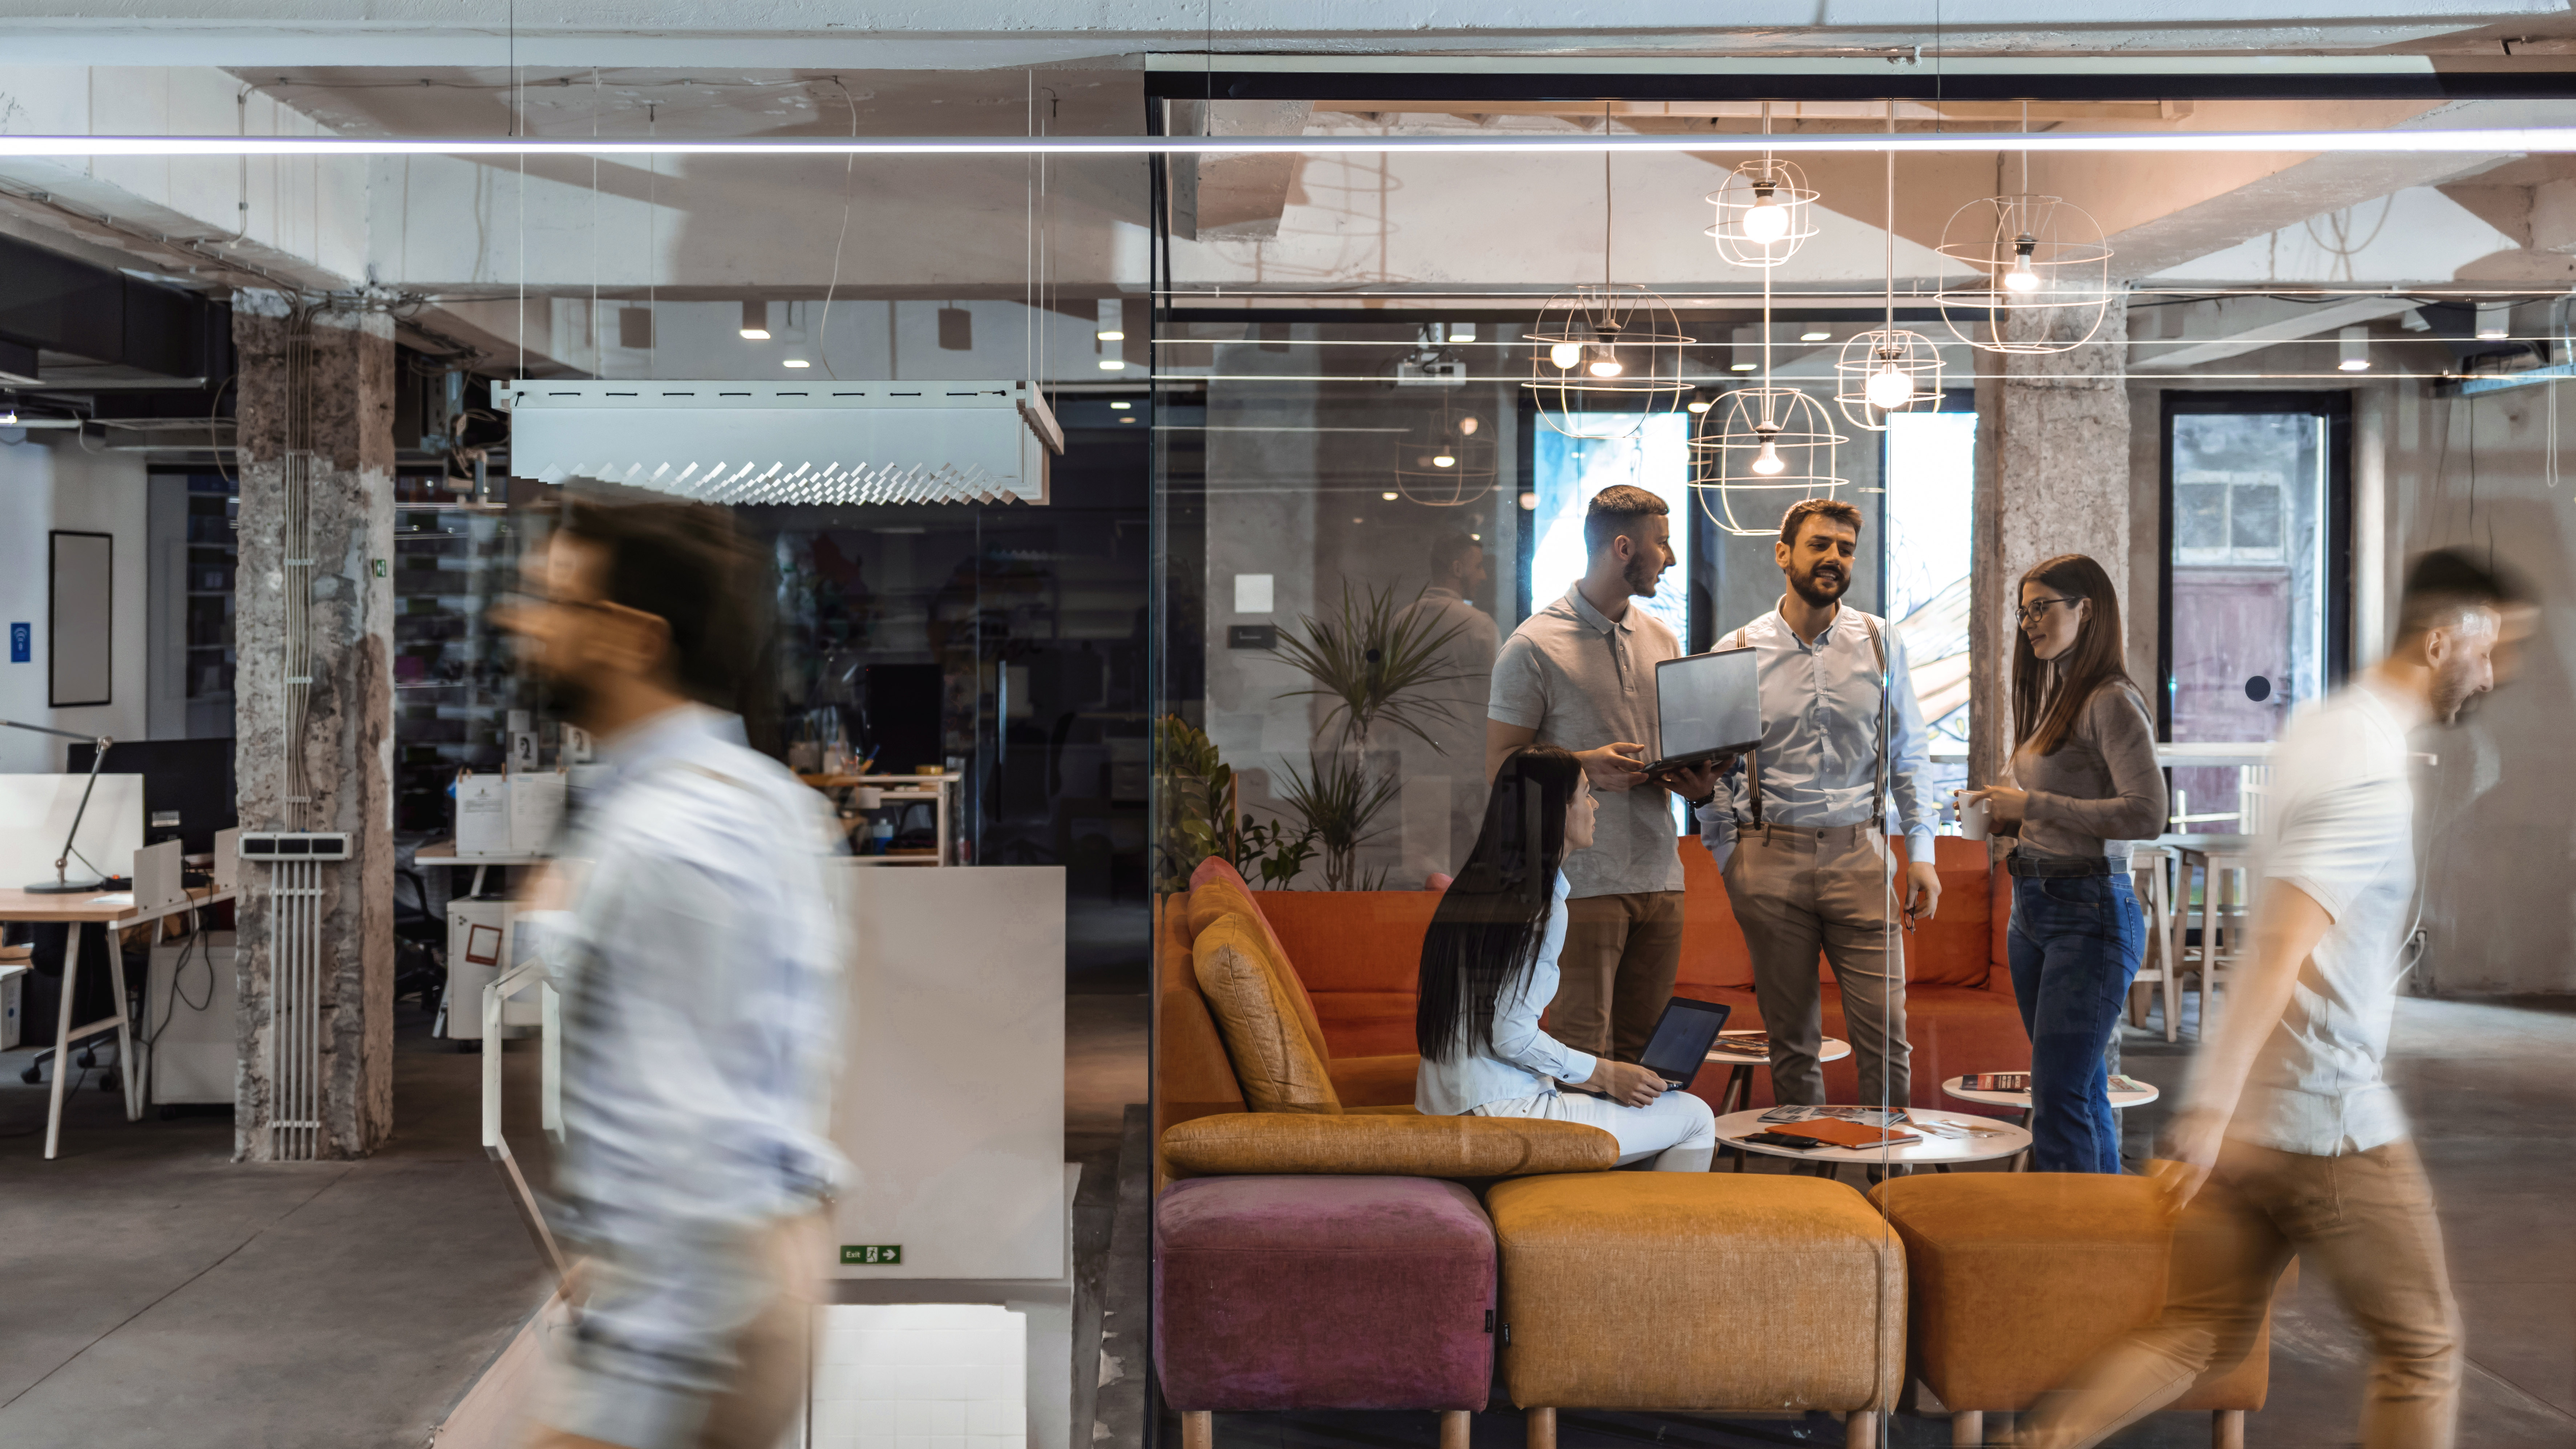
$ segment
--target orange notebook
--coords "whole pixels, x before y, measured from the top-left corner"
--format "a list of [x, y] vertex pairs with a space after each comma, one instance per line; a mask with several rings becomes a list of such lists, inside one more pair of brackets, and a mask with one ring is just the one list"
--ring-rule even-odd
[[1833, 1118], [1818, 1118], [1801, 1121], [1771, 1125], [1768, 1130], [1771, 1135], [1812, 1139], [1823, 1146], [1854, 1149], [1908, 1144], [1922, 1140], [1917, 1134]]

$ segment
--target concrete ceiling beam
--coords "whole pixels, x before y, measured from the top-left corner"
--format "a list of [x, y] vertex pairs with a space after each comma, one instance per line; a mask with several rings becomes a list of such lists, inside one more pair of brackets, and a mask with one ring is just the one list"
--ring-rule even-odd
[[2163, 369], [2202, 365], [2251, 352], [2273, 344], [2311, 337], [2408, 312], [2418, 304], [2402, 297], [2363, 297], [2309, 304], [2267, 297], [2230, 297], [2179, 310], [2186, 331], [2169, 339], [2138, 335], [2143, 309], [2132, 308], [2131, 365]]

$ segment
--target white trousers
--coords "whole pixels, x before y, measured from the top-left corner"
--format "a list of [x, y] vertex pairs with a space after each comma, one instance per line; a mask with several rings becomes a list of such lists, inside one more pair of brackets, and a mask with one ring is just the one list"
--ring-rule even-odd
[[1532, 1097], [1491, 1101], [1473, 1110], [1478, 1115], [1580, 1122], [1610, 1132], [1618, 1139], [1621, 1166], [1654, 1156], [1656, 1171], [1707, 1171], [1718, 1142], [1712, 1110], [1706, 1102], [1686, 1091], [1672, 1089], [1645, 1107], [1630, 1107], [1583, 1093], [1551, 1092]]

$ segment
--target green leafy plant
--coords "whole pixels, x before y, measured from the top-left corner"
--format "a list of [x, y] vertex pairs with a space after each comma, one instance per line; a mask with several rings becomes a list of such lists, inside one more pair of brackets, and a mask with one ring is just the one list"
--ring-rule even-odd
[[1317, 852], [1317, 832], [1309, 826], [1292, 830], [1285, 822], [1264, 823], [1237, 809], [1235, 774], [1205, 734], [1176, 715], [1167, 715], [1155, 725], [1155, 756], [1161, 780], [1160, 798], [1163, 823], [1156, 849], [1156, 886], [1162, 892], [1186, 891], [1190, 874], [1210, 855], [1225, 859], [1249, 882], [1258, 874], [1261, 889], [1286, 889]]
[[1410, 697], [1425, 687], [1470, 677], [1444, 663], [1442, 653], [1464, 628], [1463, 622], [1442, 627], [1432, 613], [1413, 609], [1393, 593], [1369, 586], [1356, 597], [1346, 580], [1338, 613], [1328, 621], [1301, 615], [1300, 625], [1282, 633], [1275, 652], [1317, 682], [1314, 687], [1286, 693], [1279, 697], [1320, 696], [1334, 701], [1323, 722], [1327, 729], [1339, 718], [1345, 742], [1367, 748], [1380, 724], [1397, 727], [1436, 747], [1423, 725], [1429, 717], [1450, 717], [1449, 704]]
[[1359, 887], [1355, 858], [1357, 848], [1378, 833], [1374, 822], [1398, 794], [1399, 782], [1394, 779], [1371, 779], [1354, 751], [1336, 751], [1309, 757], [1309, 770], [1301, 773], [1294, 765], [1286, 766], [1288, 783], [1283, 795], [1289, 807], [1322, 848], [1326, 890], [1351, 890]]

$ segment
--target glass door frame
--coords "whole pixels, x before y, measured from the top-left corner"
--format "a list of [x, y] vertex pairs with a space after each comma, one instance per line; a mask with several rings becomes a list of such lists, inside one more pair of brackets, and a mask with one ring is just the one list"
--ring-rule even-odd
[[2172, 738], [2173, 656], [2174, 423], [2178, 417], [2199, 415], [2308, 413], [2326, 420], [2325, 556], [2327, 586], [2322, 647], [2323, 682], [2328, 691], [2342, 683], [2350, 670], [2353, 563], [2352, 472], [2351, 446], [2353, 395], [2350, 391], [2222, 390], [2165, 389], [2159, 393], [2158, 434], [2159, 475], [2157, 569], [2157, 676], [2155, 693], [2157, 740], [2170, 743]]

